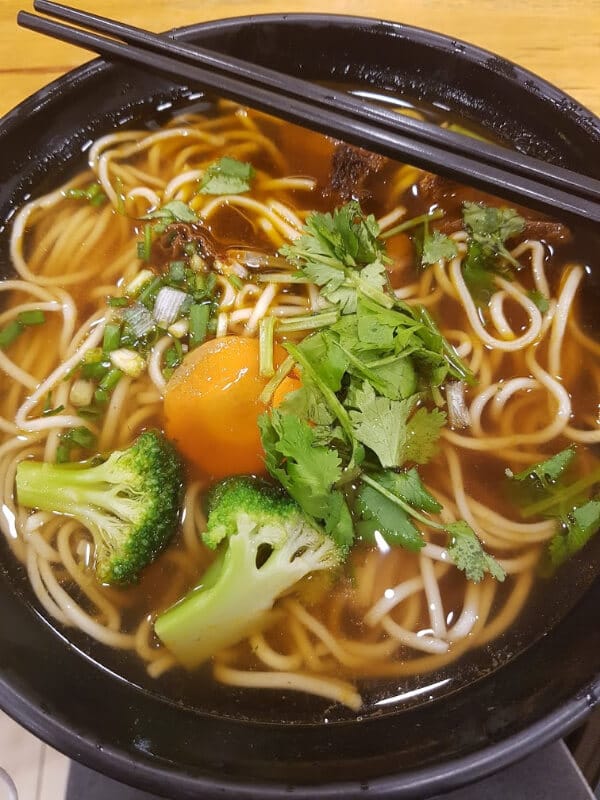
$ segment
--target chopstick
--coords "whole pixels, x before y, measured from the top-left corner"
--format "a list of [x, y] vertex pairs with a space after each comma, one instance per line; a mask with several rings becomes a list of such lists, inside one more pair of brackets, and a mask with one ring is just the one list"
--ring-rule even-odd
[[182, 42], [87, 12], [81, 11], [50, 0], [34, 0], [34, 8], [51, 16], [119, 38], [130, 44], [135, 44], [153, 51], [217, 70], [222, 73], [264, 86], [278, 92], [301, 99], [309, 98], [320, 106], [337, 109], [360, 119], [379, 124], [393, 131], [436, 145], [442, 143], [445, 149], [475, 158], [479, 161], [505, 167], [519, 174], [540, 179], [549, 185], [554, 185], [600, 200], [600, 181], [557, 167], [551, 167], [544, 162], [510, 150], [447, 130], [423, 121], [400, 115], [390, 110], [361, 101], [346, 92], [336, 91], [229, 56], [225, 57], [211, 50]]
[[231, 57], [47, 0], [35, 0], [34, 8], [59, 18], [119, 38], [121, 42], [21, 11], [16, 19], [22, 26], [83, 47], [108, 57], [127, 61], [215, 91], [221, 95], [290, 121], [385, 155], [472, 185], [553, 214], [558, 210], [591, 222], [600, 222], [600, 181], [573, 172], [498, 146], [489, 144], [364, 102], [355, 97]]

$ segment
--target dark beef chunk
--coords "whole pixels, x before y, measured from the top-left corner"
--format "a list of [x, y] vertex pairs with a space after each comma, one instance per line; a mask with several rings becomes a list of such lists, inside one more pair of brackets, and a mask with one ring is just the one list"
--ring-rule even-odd
[[527, 219], [525, 229], [523, 235], [524, 238], [537, 239], [541, 240], [555, 247], [569, 243], [572, 238], [571, 232], [566, 226], [561, 223], [550, 220], [538, 219]]
[[361, 200], [369, 193], [364, 187], [364, 182], [370, 174], [378, 172], [386, 161], [384, 157], [344, 143], [340, 143], [336, 146], [333, 156], [329, 182], [326, 192], [334, 197], [339, 204], [347, 202], [352, 199]]
[[[508, 201], [492, 200], [482, 192], [472, 188], [468, 188], [452, 180], [430, 173], [424, 173], [418, 182], [419, 195], [428, 207], [438, 205], [446, 210], [446, 216], [435, 223], [435, 227], [445, 234], [449, 235], [463, 228], [461, 210], [462, 204], [465, 200], [497, 205], [514, 205]], [[526, 227], [518, 239], [539, 239], [555, 247], [569, 243], [572, 237], [570, 230], [560, 222], [538, 217], [534, 211], [515, 205], [516, 210], [526, 218]]]
[[417, 183], [419, 195], [428, 206], [436, 204], [443, 205], [445, 201], [455, 197], [462, 187], [456, 182], [438, 175], [431, 173], [425, 172], [419, 179]]
[[209, 230], [200, 223], [192, 223], [174, 222], [168, 226], [158, 240], [154, 243], [153, 254], [159, 260], [169, 261], [183, 259], [185, 255], [184, 248], [186, 244], [192, 242], [200, 245], [200, 255], [212, 264], [218, 253], [217, 245]]

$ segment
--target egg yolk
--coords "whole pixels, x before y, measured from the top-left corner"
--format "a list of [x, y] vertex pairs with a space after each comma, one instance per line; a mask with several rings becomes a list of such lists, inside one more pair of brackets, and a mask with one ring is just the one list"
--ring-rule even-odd
[[[176, 444], [182, 454], [207, 475], [217, 478], [238, 474], [264, 473], [264, 455], [257, 422], [258, 418], [268, 407], [258, 399], [269, 380], [259, 375], [259, 340], [232, 335], [207, 341], [192, 352], [173, 374], [166, 387], [164, 405], [166, 435]], [[286, 377], [273, 396], [273, 405], [278, 406], [286, 394], [300, 387], [300, 382], [292, 377]], [[279, 366], [288, 355], [281, 346], [275, 345], [274, 366]]]

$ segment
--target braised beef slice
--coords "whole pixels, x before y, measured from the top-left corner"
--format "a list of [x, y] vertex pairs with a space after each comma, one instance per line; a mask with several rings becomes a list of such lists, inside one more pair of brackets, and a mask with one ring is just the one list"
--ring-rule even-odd
[[166, 227], [165, 231], [155, 242], [153, 246], [153, 255], [157, 261], [169, 261], [183, 259], [185, 255], [184, 246], [191, 242], [200, 245], [200, 255], [211, 264], [217, 256], [218, 249], [213, 237], [208, 229], [199, 223], [192, 223], [174, 222]]
[[366, 178], [370, 175], [379, 171], [386, 161], [384, 157], [344, 143], [339, 143], [334, 151], [329, 179], [329, 184], [326, 188], [326, 193], [334, 197], [339, 205], [352, 199], [362, 200], [369, 194], [364, 185]]
[[[488, 195], [471, 187], [465, 187], [457, 182], [431, 173], [424, 173], [418, 182], [419, 195], [428, 207], [439, 205], [446, 211], [446, 215], [433, 226], [448, 236], [463, 228], [461, 209], [463, 201], [490, 203], [497, 205], [512, 205], [506, 201], [497, 200], [492, 201]], [[562, 223], [537, 216], [536, 212], [516, 205], [516, 210], [526, 218], [526, 226], [519, 239], [539, 239], [554, 247], [569, 243], [572, 237], [570, 230]]]

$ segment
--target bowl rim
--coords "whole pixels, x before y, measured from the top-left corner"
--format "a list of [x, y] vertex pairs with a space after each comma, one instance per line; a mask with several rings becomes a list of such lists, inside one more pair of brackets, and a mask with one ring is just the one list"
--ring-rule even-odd
[[[316, 792], [321, 798], [350, 798], [362, 796], [367, 787], [372, 796], [380, 798], [420, 798], [424, 790], [436, 794], [476, 781], [525, 757], [536, 749], [556, 740], [580, 724], [600, 700], [600, 673], [584, 687], [546, 716], [514, 734], [461, 757], [402, 773], [403, 787], [397, 787], [398, 774], [368, 779], [368, 787], [353, 781], [291, 787], [296, 800], [313, 800]], [[110, 774], [119, 780], [145, 786], [150, 792], [159, 785], [161, 791], [210, 792], [223, 796], [232, 791], [238, 798], [280, 798], [291, 788], [278, 783], [244, 782], [186, 775], [180, 769], [133, 759], [124, 749], [112, 744], [100, 747], [92, 740], [47, 713], [6, 681], [0, 672], [0, 707], [32, 733], [71, 757], [102, 773], [110, 760]], [[591, 135], [600, 138], [600, 117], [571, 96], [540, 76], [502, 56], [463, 40], [413, 25], [358, 15], [301, 12], [297, 13], [272, 13], [226, 17], [187, 25], [169, 30], [168, 34], [180, 38], [192, 38], [197, 31], [225, 30], [240, 24], [247, 25], [254, 21], [266, 23], [336, 23], [378, 27], [399, 39], [405, 38], [450, 53], [458, 53], [469, 62], [500, 71], [509, 69], [511, 78], [545, 99], [563, 104], [568, 102], [568, 110]], [[0, 118], [0, 140], [30, 114], [39, 112], [57, 96], [92, 78], [111, 70], [113, 66], [103, 58], [94, 58], [43, 86]]]
[[135, 761], [120, 748], [110, 745], [99, 746], [45, 713], [26, 698], [18, 695], [0, 677], [0, 707], [26, 729], [71, 758], [76, 754], [76, 760], [105, 775], [107, 763], [110, 759], [110, 776], [125, 783], [143, 787], [149, 791], [186, 791], [185, 797], [200, 796], [210, 800], [214, 797], [234, 797], [240, 800], [280, 800], [292, 790], [295, 800], [349, 800], [363, 796], [367, 787], [370, 796], [388, 800], [413, 799], [433, 796], [482, 779], [526, 757], [535, 751], [561, 738], [582, 723], [600, 700], [600, 674], [585, 687], [553, 712], [510, 737], [459, 758], [402, 773], [402, 787], [397, 786], [398, 775], [386, 775], [363, 782], [342, 780], [335, 783], [298, 785], [288, 787], [278, 783], [267, 783], [254, 780], [250, 783], [188, 775], [175, 768]]
[[[504, 70], [508, 67], [516, 80], [524, 83], [535, 92], [562, 103], [568, 100], [570, 113], [578, 117], [579, 121], [600, 133], [600, 112], [596, 114], [571, 95], [536, 73], [503, 56], [462, 39], [429, 29], [390, 20], [360, 15], [328, 13], [292, 12], [239, 15], [214, 19], [169, 29], [163, 33], [179, 38], [192, 37], [198, 29], [207, 30], [214, 28], [222, 29], [250, 22], [303, 22], [336, 21], [358, 25], [372, 26], [376, 25], [386, 29], [401, 39], [403, 35], [448, 52], [459, 52], [470, 61], [499, 67]], [[111, 68], [111, 63], [103, 57], [97, 57], [62, 74], [27, 97], [0, 118], [0, 137], [5, 129], [19, 123], [24, 114], [37, 111], [65, 88]]]

